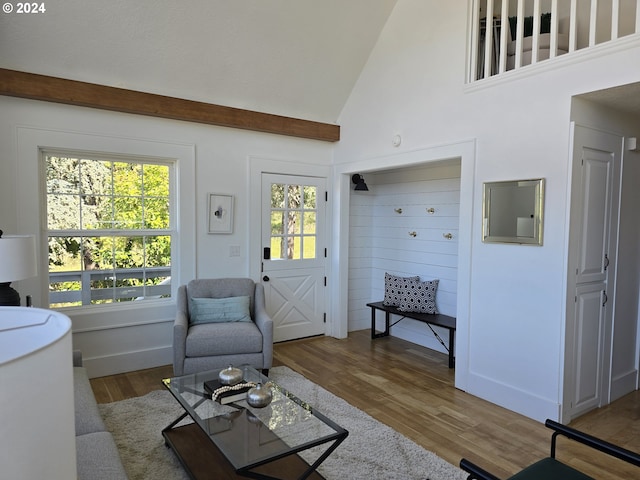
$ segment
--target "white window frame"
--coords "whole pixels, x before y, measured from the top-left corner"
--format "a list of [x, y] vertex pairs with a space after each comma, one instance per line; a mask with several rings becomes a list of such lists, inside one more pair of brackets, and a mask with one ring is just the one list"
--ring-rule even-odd
[[[178, 200], [175, 194], [176, 159], [151, 158], [129, 155], [107, 155], [81, 151], [58, 149], [40, 149], [40, 163], [41, 193], [45, 210], [43, 239], [47, 243], [50, 236], [76, 237], [132, 237], [161, 235], [171, 237], [171, 250], [169, 282], [173, 276], [175, 261], [176, 257], [174, 243], [177, 237], [176, 222], [176, 207]], [[48, 224], [47, 206], [49, 193], [46, 180], [47, 160], [50, 156], [88, 160], [100, 162], [117, 162], [144, 165], [160, 165], [169, 167], [169, 217], [170, 223], [167, 229], [88, 229], [82, 228], [70, 229], [50, 230]], [[92, 303], [94, 290], [90, 286], [91, 280], [96, 274], [81, 267], [80, 271], [68, 272], [67, 278], [77, 278], [82, 286], [79, 297], [82, 307], [91, 307], [111, 305], [118, 305], [126, 302], [115, 301], [104, 303]], [[164, 296], [150, 294], [150, 298], [143, 298], [147, 293], [147, 287], [133, 289], [139, 291], [138, 295], [140, 300], [148, 301], [159, 298], [168, 298]], [[55, 309], [62, 310], [78, 307], [78, 305], [60, 306], [58, 302], [52, 302], [51, 289], [46, 302], [48, 306], [55, 305]], [[53, 281], [49, 267], [47, 254], [47, 269], [49, 277], [49, 287]], [[172, 297], [170, 284], [167, 288], [161, 288], [162, 292], [170, 291], [168, 297]], [[64, 278], [64, 272], [52, 274]], [[105, 268], [103, 274], [107, 274], [112, 268]], [[146, 267], [141, 267], [142, 273], [146, 273]], [[122, 273], [129, 269], [119, 269]]]
[[70, 307], [64, 310], [74, 321], [74, 333], [126, 326], [140, 325], [167, 321], [175, 316], [175, 300], [178, 287], [196, 277], [196, 206], [195, 145], [172, 143], [162, 140], [131, 138], [110, 135], [72, 131], [64, 131], [20, 125], [16, 127], [16, 152], [18, 163], [16, 175], [17, 195], [17, 221], [18, 231], [36, 234], [38, 245], [38, 276], [20, 281], [21, 291], [32, 296], [34, 306], [43, 306], [47, 300], [48, 277], [48, 255], [43, 218], [45, 208], [42, 197], [38, 193], [42, 191], [39, 164], [41, 150], [73, 150], [108, 155], [128, 155], [176, 161], [176, 187], [174, 193], [177, 199], [176, 227], [177, 235], [173, 250], [177, 256], [171, 260], [174, 268], [171, 287], [173, 297], [145, 302], [123, 302], [117, 305], [111, 304], [100, 306]]

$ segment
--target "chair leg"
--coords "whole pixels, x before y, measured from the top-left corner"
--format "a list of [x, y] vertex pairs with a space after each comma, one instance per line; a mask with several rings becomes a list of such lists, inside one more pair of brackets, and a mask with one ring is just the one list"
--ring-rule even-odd
[[262, 369], [262, 374], [268, 377], [269, 373], [269, 369]]

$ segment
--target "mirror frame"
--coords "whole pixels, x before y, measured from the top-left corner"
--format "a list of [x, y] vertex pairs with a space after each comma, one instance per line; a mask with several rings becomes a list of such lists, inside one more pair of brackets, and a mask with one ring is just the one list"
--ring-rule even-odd
[[[485, 182], [483, 185], [483, 204], [482, 227], [482, 241], [485, 243], [509, 243], [540, 246], [543, 244], [543, 218], [544, 196], [544, 178], [537, 179], [491, 182]], [[495, 206], [491, 204], [492, 191], [499, 188], [505, 188], [508, 187], [534, 187], [534, 199], [531, 209], [533, 212], [533, 236], [502, 236], [492, 235], [489, 230], [491, 224], [492, 208], [495, 216]], [[514, 223], [517, 223], [517, 218], [513, 217]]]

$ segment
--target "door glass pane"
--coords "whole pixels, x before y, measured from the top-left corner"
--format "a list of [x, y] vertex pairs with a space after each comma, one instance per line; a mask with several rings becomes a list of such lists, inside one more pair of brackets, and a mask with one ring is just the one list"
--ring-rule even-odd
[[317, 187], [313, 186], [304, 186], [304, 209], [316, 209], [316, 197]]
[[284, 238], [282, 237], [271, 237], [271, 245], [270, 243], [271, 251], [271, 259], [274, 260], [280, 259], [284, 259], [284, 252], [287, 250], [283, 248], [283, 244]]
[[305, 212], [304, 215], [303, 233], [307, 235], [316, 233], [316, 212]]
[[300, 208], [301, 202], [301, 187], [297, 185], [288, 185], [287, 207], [290, 209], [296, 209]]
[[300, 212], [289, 212], [288, 218], [289, 222], [289, 226], [288, 231], [289, 234], [297, 234], [301, 233], [301, 216]]
[[308, 186], [277, 183], [271, 183], [271, 230], [270, 234], [271, 260], [281, 259], [286, 260], [312, 259], [317, 257], [316, 251], [317, 191], [317, 186]]
[[289, 237], [288, 248], [289, 248], [288, 253], [288, 259], [293, 260], [299, 260], [301, 257], [301, 236], [296, 236], [294, 237]]
[[285, 203], [284, 202], [284, 192], [285, 192], [283, 184], [271, 184], [271, 208], [284, 208]]
[[271, 235], [284, 235], [284, 212], [280, 211], [271, 211]]
[[297, 246], [295, 240], [296, 237], [288, 236], [284, 238], [283, 247], [285, 250], [283, 253], [283, 258], [291, 260], [292, 259], [296, 259], [300, 257], [296, 253], [299, 249], [299, 241]]
[[316, 258], [316, 236], [304, 236], [303, 239], [304, 244], [303, 253], [303, 258], [308, 259], [312, 259]]

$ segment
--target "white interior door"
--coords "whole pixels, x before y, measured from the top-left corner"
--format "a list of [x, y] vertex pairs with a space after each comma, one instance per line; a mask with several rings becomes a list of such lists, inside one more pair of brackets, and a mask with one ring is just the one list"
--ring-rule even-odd
[[567, 350], [566, 355], [568, 380], [565, 391], [569, 395], [565, 398], [564, 413], [566, 421], [609, 402], [612, 346], [611, 345], [613, 322], [613, 301], [615, 297], [616, 237], [619, 202], [618, 195], [619, 191], [622, 137], [576, 125], [574, 133], [574, 167], [571, 211], [572, 215], [570, 256], [574, 259], [570, 265], [572, 296], [567, 314]]
[[326, 247], [326, 182], [324, 178], [269, 174], [262, 174], [262, 282], [265, 288], [267, 309], [274, 321], [274, 341], [283, 341], [317, 335], [325, 333]]

